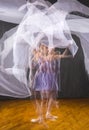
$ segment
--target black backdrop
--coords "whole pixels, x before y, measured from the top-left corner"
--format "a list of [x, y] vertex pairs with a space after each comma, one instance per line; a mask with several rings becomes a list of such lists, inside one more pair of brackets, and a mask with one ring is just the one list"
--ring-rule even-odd
[[[89, 97], [89, 81], [88, 76], [85, 70], [84, 61], [84, 56], [82, 48], [80, 43], [80, 39], [77, 36], [73, 35], [73, 37], [77, 44], [79, 48], [79, 49], [75, 57], [74, 58], [62, 59], [61, 64], [61, 70], [60, 68], [61, 72], [60, 74], [61, 78], [61, 92], [59, 92], [59, 97], [62, 98], [71, 98], [75, 97], [73, 98], [82, 97]], [[8, 23], [1, 21], [0, 22], [0, 37], [2, 36], [4, 32], [17, 25], [9, 23]], [[84, 0], [78, 0], [82, 3], [88, 6], [89, 6], [89, 2], [86, 0], [82, 1]], [[48, 0], [53, 3], [57, 1], [55, 0]]]
[[[77, 0], [79, 1], [87, 6], [89, 6], [89, 0]], [[50, 1], [52, 3], [54, 3], [58, 0], [47, 0]]]

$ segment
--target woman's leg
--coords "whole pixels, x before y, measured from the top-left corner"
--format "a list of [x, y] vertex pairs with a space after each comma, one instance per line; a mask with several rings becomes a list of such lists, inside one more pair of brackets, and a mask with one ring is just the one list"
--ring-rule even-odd
[[46, 118], [49, 119], [54, 119], [52, 120], [59, 118], [57, 116], [53, 116], [51, 113], [52, 106], [55, 102], [54, 97], [54, 92], [49, 92], [48, 97], [48, 102], [47, 107]]
[[39, 93], [41, 92], [35, 92], [35, 98], [36, 110], [38, 117], [39, 118], [33, 119], [32, 118], [31, 122], [37, 122], [41, 123], [43, 119], [43, 103], [42, 98], [40, 101], [39, 97]]

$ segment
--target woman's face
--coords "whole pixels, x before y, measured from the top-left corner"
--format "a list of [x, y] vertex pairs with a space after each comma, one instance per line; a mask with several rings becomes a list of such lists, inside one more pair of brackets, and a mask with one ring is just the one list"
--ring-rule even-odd
[[44, 46], [43, 51], [46, 56], [48, 53], [48, 47]]
[[48, 47], [43, 44], [41, 44], [39, 48], [40, 51], [43, 55], [47, 55], [48, 53]]

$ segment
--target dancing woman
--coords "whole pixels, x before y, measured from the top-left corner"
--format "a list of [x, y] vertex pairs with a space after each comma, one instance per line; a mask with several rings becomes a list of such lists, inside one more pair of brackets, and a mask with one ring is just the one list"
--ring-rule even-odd
[[[65, 53], [61, 55], [56, 55], [54, 49], [51, 49], [48, 53], [48, 48], [44, 46], [41, 46], [39, 50], [36, 55], [37, 55], [37, 62], [39, 67], [38, 68], [38, 69], [35, 74], [34, 79], [33, 87], [34, 89], [34, 97], [35, 95], [37, 109], [38, 117], [37, 119], [33, 119], [30, 121], [35, 122], [43, 122], [43, 107], [45, 99], [46, 99], [47, 108], [46, 113], [46, 119], [49, 119], [54, 120], [58, 117], [56, 116], [51, 115], [51, 112], [52, 104], [55, 103], [55, 100], [57, 96], [58, 90], [57, 74], [56, 71], [57, 67], [56, 69], [56, 59], [60, 59], [65, 57], [69, 57], [65, 55]], [[39, 94], [41, 97], [41, 102], [38, 100]]]
[[[49, 51], [46, 61], [46, 69], [47, 67], [45, 79], [46, 85], [47, 100], [48, 103], [47, 104], [46, 119], [49, 119], [54, 120], [58, 118], [58, 117], [51, 114], [51, 111], [52, 105], [56, 103], [56, 98], [58, 94], [58, 90], [60, 89], [60, 86], [58, 86], [58, 76], [60, 76], [57, 72], [57, 71], [59, 72], [60, 70], [57, 70], [57, 63], [56, 60], [59, 60], [59, 63], [61, 58], [66, 58], [71, 57], [70, 55], [66, 55], [68, 51], [67, 49], [65, 50], [63, 54], [57, 54], [56, 56], [54, 49], [53, 49], [49, 50]], [[59, 69], [61, 67], [59, 66], [58, 66]]]
[[[43, 119], [43, 92], [45, 84], [44, 86], [45, 83], [44, 80], [45, 71], [46, 73], [45, 66], [45, 62], [44, 58], [45, 60], [45, 55], [43, 55], [46, 53], [42, 51], [46, 50], [44, 49], [45, 47], [43, 45], [41, 46], [40, 47], [36, 54], [36, 58], [38, 66], [38, 68], [35, 74], [34, 79], [33, 87], [34, 95], [35, 98], [37, 111], [38, 117], [37, 119], [32, 119], [31, 122], [40, 122], [38, 123], [43, 122], [44, 122]], [[40, 102], [39, 97], [40, 95], [41, 100]], [[43, 54], [41, 53], [45, 53]]]

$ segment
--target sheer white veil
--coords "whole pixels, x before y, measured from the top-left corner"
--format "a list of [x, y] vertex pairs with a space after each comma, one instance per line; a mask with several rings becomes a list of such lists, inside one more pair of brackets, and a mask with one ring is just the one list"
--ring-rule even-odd
[[[89, 8], [85, 6], [76, 0], [59, 0], [55, 3], [53, 5], [47, 1], [41, 0], [32, 0], [31, 2], [27, 2], [27, 3], [24, 0], [17, 2], [14, 4], [16, 5], [11, 8], [12, 11], [9, 16], [9, 9], [8, 10], [7, 17], [10, 16], [6, 19], [5, 18], [5, 14], [3, 14], [2, 10], [3, 9], [3, 11], [7, 11], [5, 10], [10, 7], [10, 4], [6, 7], [2, 6], [4, 8], [0, 9], [1, 13], [0, 12], [1, 20], [14, 23], [18, 23], [20, 24], [16, 27], [3, 34], [3, 36], [0, 40], [0, 58], [1, 68], [0, 70], [5, 74], [9, 76], [13, 75], [15, 79], [22, 84], [24, 84], [24, 95], [26, 98], [29, 94], [31, 96], [30, 89], [28, 89], [28, 84], [26, 76], [27, 75], [27, 71], [30, 65], [32, 55], [32, 51], [33, 49], [38, 47], [41, 42], [42, 42], [48, 46], [49, 48], [53, 47], [64, 48], [68, 47], [71, 52], [73, 56], [75, 56], [78, 50], [77, 44], [75, 42], [71, 35], [72, 34], [73, 34], [77, 35], [80, 39], [84, 54], [85, 66], [86, 69], [88, 74], [89, 74], [89, 24], [89, 16], [88, 18], [89, 12]], [[14, 94], [7, 93], [7, 88], [4, 88], [5, 91], [0, 92], [1, 96], [2, 95], [12, 96]], [[78, 13], [70, 13], [73, 12], [77, 12], [85, 14], [80, 16], [79, 17]], [[14, 91], [18, 98], [20, 96]], [[18, 16], [14, 15], [16, 10], [17, 15]], [[19, 87], [20, 85], [19, 90], [22, 89], [20, 84]], [[9, 56], [12, 55], [11, 59], [10, 60]], [[5, 84], [4, 80], [3, 82], [2, 80], [3, 84]], [[2, 4], [3, 5], [3, 1], [1, 0]], [[3, 45], [5, 47], [2, 47], [2, 43]], [[9, 0], [10, 3], [12, 2]], [[9, 65], [6, 64], [8, 63]], [[15, 86], [14, 82], [13, 83]]]

